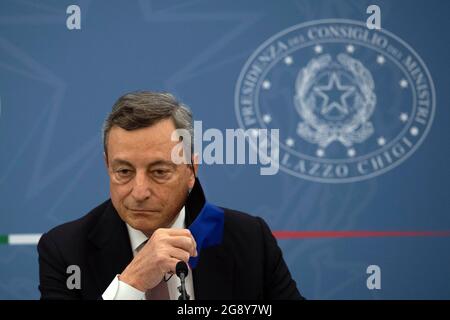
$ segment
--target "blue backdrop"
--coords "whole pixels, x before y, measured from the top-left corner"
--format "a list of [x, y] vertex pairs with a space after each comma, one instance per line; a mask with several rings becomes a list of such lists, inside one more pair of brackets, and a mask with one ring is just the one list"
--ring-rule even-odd
[[[141, 89], [171, 92], [193, 109], [195, 120], [203, 120], [203, 128], [238, 128], [243, 126], [239, 103], [239, 77], [246, 74], [245, 64], [251, 62], [266, 41], [291, 27], [308, 38], [307, 27], [336, 23], [364, 27], [368, 15], [365, 10], [372, 3], [381, 8], [381, 34], [393, 44], [408, 43], [408, 47], [400, 46], [404, 56], [419, 57], [424, 61], [420, 64], [430, 96], [426, 124], [409, 130], [409, 139], [417, 147], [393, 167], [371, 177], [362, 175], [354, 181], [346, 182], [338, 177], [332, 181], [294, 174], [285, 168], [272, 176], [261, 176], [258, 165], [203, 165], [199, 174], [209, 200], [216, 204], [262, 216], [274, 231], [295, 231], [289, 237], [278, 240], [291, 271], [303, 295], [311, 299], [450, 299], [450, 173], [449, 127], [450, 114], [448, 17], [450, 1], [315, 1], [15, 1], [1, 0], [0, 5], [0, 232], [3, 243], [0, 247], [0, 299], [35, 299], [39, 297], [36, 244], [18, 245], [6, 241], [8, 235], [42, 233], [59, 224], [80, 217], [108, 197], [108, 179], [102, 159], [101, 125], [115, 100], [125, 92]], [[400, 126], [389, 122], [405, 114], [412, 116], [412, 105], [421, 99], [408, 93], [415, 80], [413, 71], [402, 86], [391, 85], [403, 80], [393, 57], [380, 58], [381, 52], [355, 41], [353, 47], [337, 47], [342, 41], [316, 40], [290, 54], [292, 60], [279, 60], [266, 74], [273, 92], [293, 97], [296, 74], [318, 55], [342, 50], [362, 63], [372, 75], [377, 102], [371, 119], [375, 132], [363, 142], [354, 142], [354, 148], [343, 149], [339, 141], [322, 148], [330, 162], [353, 152], [368, 153], [383, 145], [379, 133], [385, 127], [384, 139], [388, 140]], [[303, 119], [296, 113], [293, 98], [283, 100], [275, 94], [266, 97], [260, 92], [260, 111], [267, 114], [263, 122], [279, 128], [282, 142], [290, 136], [282, 130], [291, 130], [293, 139], [282, 151], [299, 146], [317, 160], [317, 145], [296, 133], [296, 125]], [[81, 30], [68, 30], [66, 7], [75, 3], [81, 10]], [[368, 289], [366, 268], [375, 264], [381, 269], [381, 289]], [[294, 73], [283, 73], [281, 61], [296, 67]], [[316, 235], [302, 231], [331, 231]], [[366, 234], [360, 231], [375, 231], [380, 233]], [[371, 57], [378, 62], [369, 63]]]

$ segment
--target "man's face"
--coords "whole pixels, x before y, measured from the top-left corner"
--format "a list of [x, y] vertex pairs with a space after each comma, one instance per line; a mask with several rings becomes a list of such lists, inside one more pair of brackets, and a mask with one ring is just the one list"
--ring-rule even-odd
[[141, 231], [150, 236], [156, 229], [169, 226], [173, 221], [183, 206], [187, 196], [189, 188], [192, 188], [195, 182], [195, 177], [190, 166], [184, 164], [176, 165], [171, 160], [172, 148], [179, 142], [171, 141], [171, 135], [175, 127], [171, 118], [159, 122], [150, 127], [127, 131], [117, 126], [113, 126], [110, 131], [107, 142], [107, 155], [106, 159], [110, 181], [110, 191], [112, 203], [122, 219], [132, 227]]

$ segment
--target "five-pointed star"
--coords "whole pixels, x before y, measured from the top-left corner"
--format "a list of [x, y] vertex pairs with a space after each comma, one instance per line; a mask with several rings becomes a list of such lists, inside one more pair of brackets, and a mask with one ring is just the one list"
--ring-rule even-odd
[[321, 114], [326, 114], [330, 112], [334, 109], [338, 109], [340, 113], [347, 114], [349, 113], [348, 106], [346, 100], [349, 96], [355, 93], [355, 87], [341, 84], [338, 76], [336, 73], [332, 73], [329, 78], [327, 84], [322, 86], [315, 86], [313, 89], [315, 93], [323, 99], [323, 102], [321, 108]]

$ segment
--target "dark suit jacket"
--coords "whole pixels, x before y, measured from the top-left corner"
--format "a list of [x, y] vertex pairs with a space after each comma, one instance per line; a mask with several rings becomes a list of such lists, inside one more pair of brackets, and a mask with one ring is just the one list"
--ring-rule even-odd
[[[78, 220], [61, 225], [44, 234], [38, 244], [40, 275], [40, 283], [41, 299], [99, 299], [116, 275], [121, 273], [133, 258], [127, 228], [109, 199]], [[225, 213], [223, 240], [221, 244], [201, 250], [198, 265], [193, 271], [194, 292], [196, 300], [217, 299], [302, 299], [283, 258], [282, 253], [267, 225], [262, 219], [224, 208]], [[186, 225], [189, 226], [201, 210], [206, 201], [198, 179], [185, 204]], [[66, 273], [69, 265], [78, 265], [81, 271], [81, 288], [69, 290], [66, 284], [68, 277], [73, 273]]]

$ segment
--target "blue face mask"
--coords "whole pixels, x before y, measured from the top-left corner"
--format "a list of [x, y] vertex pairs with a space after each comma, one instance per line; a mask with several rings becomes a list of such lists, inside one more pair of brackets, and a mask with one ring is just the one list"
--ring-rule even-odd
[[191, 257], [189, 260], [189, 265], [193, 270], [196, 266], [202, 249], [205, 248], [220, 244], [222, 242], [224, 223], [224, 211], [220, 208], [209, 203], [205, 202], [204, 206], [197, 217], [192, 223], [189, 228], [197, 244], [197, 257]]

